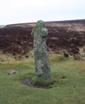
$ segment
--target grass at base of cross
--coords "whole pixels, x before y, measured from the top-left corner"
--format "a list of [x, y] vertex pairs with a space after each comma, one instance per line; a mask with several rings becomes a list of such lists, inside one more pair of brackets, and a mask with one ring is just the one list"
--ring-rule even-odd
[[[1, 63], [0, 66], [0, 104], [44, 104], [65, 104], [85, 104], [85, 61], [76, 61], [72, 59], [67, 58], [64, 59], [62, 55], [57, 55], [53, 54], [48, 58], [50, 59], [51, 67], [52, 80], [56, 81], [55, 82], [52, 86], [53, 87], [48, 89], [42, 88], [40, 88], [27, 86], [21, 83], [21, 80], [24, 79], [31, 77], [33, 78], [34, 82], [36, 82], [35, 71], [34, 66], [34, 62], [32, 57], [31, 57], [27, 60], [23, 62], [22, 61], [18, 63], [14, 62], [15, 63], [9, 63], [5, 64]], [[12, 70], [16, 70], [16, 74], [10, 75], [7, 73]], [[40, 79], [39, 82], [40, 84]]]
[[[27, 74], [29, 75], [25, 77], [20, 79], [22, 83], [22, 84], [32, 87], [39, 88], [46, 88], [47, 89], [48, 88], [52, 88], [56, 82], [57, 81], [53, 79], [55, 78], [52, 78], [48, 80], [44, 79], [43, 76], [36, 77], [38, 76], [34, 75], [36, 74], [30, 73], [32, 75]], [[51, 72], [52, 76], [54, 76], [53, 72], [52, 74]], [[25, 83], [23, 83], [23, 82], [24, 82]], [[30, 84], [30, 82], [31, 82], [31, 83]]]

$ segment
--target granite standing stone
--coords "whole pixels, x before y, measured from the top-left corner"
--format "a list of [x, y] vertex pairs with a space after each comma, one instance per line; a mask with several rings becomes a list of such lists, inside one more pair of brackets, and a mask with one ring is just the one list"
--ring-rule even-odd
[[34, 39], [33, 38], [34, 43], [33, 41], [34, 45], [33, 43], [34, 50], [35, 64], [36, 74], [39, 78], [41, 75], [44, 79], [49, 80], [51, 78], [50, 71], [50, 66], [48, 58], [48, 53], [47, 48], [46, 41], [48, 34], [48, 30], [49, 29], [45, 28], [45, 25], [43, 21], [39, 20], [36, 24], [37, 25], [33, 28], [32, 33], [32, 35]]

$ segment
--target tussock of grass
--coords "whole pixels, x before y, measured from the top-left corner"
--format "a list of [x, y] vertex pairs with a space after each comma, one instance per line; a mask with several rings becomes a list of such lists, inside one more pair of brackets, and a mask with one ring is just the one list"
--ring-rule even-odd
[[63, 56], [64, 55], [56, 54], [49, 54], [49, 58], [51, 62], [55, 63], [60, 62], [67, 60], [68, 59]]

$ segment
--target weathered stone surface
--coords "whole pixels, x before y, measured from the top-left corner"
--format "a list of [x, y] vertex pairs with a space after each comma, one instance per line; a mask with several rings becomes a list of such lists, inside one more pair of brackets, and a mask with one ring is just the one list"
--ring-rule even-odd
[[32, 32], [33, 40], [34, 40], [33, 44], [34, 50], [35, 64], [36, 73], [38, 77], [42, 76], [43, 78], [48, 80], [49, 79], [51, 78], [50, 73], [50, 67], [48, 59], [48, 55], [46, 41], [48, 33], [47, 27], [46, 29], [44, 23], [44, 22], [40, 20], [41, 21], [38, 21], [36, 25], [33, 29]]
[[16, 74], [16, 70], [12, 70], [8, 72], [8, 75], [15, 75]]
[[32, 79], [30, 78], [26, 78], [28, 79], [24, 79], [20, 82], [23, 82], [21, 83], [28, 86], [32, 86]]

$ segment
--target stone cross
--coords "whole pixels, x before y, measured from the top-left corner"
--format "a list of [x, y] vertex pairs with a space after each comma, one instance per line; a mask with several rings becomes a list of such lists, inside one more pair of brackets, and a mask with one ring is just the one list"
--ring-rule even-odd
[[50, 73], [50, 67], [48, 58], [48, 54], [47, 49], [46, 40], [48, 35], [48, 31], [46, 27], [45, 29], [45, 25], [43, 21], [39, 20], [36, 24], [37, 25], [33, 28], [32, 33], [32, 35], [34, 39], [32, 40], [34, 41], [33, 44], [34, 50], [35, 64], [36, 74], [38, 77], [42, 77], [47, 80], [49, 80], [51, 78]]

